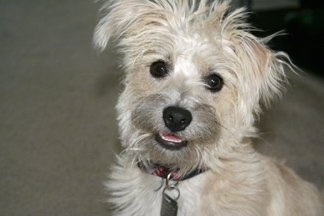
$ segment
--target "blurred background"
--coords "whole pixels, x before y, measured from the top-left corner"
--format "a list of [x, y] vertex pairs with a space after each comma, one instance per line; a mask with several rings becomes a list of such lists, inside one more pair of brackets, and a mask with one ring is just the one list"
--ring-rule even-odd
[[[92, 34], [97, 21], [100, 4], [89, 1], [67, 0], [63, 1], [51, 0], [44, 1], [36, 0], [0, 0], [0, 216], [76, 215], [83, 216], [94, 215], [99, 216], [110, 215], [109, 208], [105, 202], [106, 196], [103, 185], [115, 154], [119, 152], [116, 118], [114, 106], [121, 88], [120, 82], [122, 75], [118, 67], [119, 58], [111, 47], [101, 54], [92, 48]], [[289, 53], [293, 60], [304, 71], [298, 76], [288, 71], [291, 81], [283, 98], [263, 114], [259, 123], [261, 138], [256, 140], [258, 150], [285, 162], [292, 167], [304, 178], [323, 188], [324, 184], [324, 116], [323, 55], [324, 49], [323, 38], [323, 0], [279, 0], [275, 1], [255, 0], [251, 1], [236, 1], [236, 5], [247, 5], [251, 11], [250, 21], [264, 31], [256, 32], [260, 37], [285, 29], [286, 34], [273, 40], [269, 45], [276, 50], [283, 50]]]
[[[270, 45], [275, 49], [284, 51], [290, 54], [291, 57], [296, 64], [304, 69], [322, 76], [324, 75], [323, 67], [324, 51], [324, 0], [283, 0], [271, 1], [259, 0], [248, 0], [246, 1], [252, 5], [252, 11], [257, 12], [251, 15], [251, 21], [258, 27], [265, 31], [257, 33], [261, 36], [265, 36], [283, 30], [283, 36], [275, 38]], [[250, 2], [256, 2], [254, 4]]]

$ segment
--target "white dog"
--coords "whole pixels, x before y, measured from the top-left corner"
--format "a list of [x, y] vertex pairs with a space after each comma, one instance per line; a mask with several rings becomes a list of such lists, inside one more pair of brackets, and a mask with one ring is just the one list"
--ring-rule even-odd
[[105, 14], [97, 26], [94, 39], [98, 48], [104, 49], [111, 38], [118, 39], [118, 48], [124, 57], [123, 67], [126, 72], [125, 88], [120, 97], [117, 107], [122, 146], [124, 150], [119, 156], [106, 185], [111, 195], [110, 201], [115, 208], [115, 215], [127, 216], [155, 216], [159, 215], [198, 216], [322, 216], [320, 199], [317, 190], [310, 184], [299, 178], [292, 170], [277, 162], [260, 154], [253, 149], [250, 137], [256, 137], [255, 120], [260, 112], [261, 103], [269, 104], [274, 97], [280, 94], [281, 85], [285, 80], [284, 67], [290, 67], [289, 59], [284, 53], [271, 51], [265, 44], [269, 39], [260, 39], [250, 34], [251, 27], [245, 22], [246, 14], [244, 9], [231, 10], [228, 1], [190, 0], [108, 0], [101, 11]]

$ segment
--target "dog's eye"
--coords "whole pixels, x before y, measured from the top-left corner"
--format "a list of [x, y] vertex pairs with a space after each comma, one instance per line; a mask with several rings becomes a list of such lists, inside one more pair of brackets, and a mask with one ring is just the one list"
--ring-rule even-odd
[[166, 63], [164, 61], [160, 60], [159, 61], [153, 62], [150, 66], [150, 72], [153, 77], [157, 78], [161, 78], [165, 77], [168, 73], [168, 67]]
[[205, 77], [206, 88], [212, 92], [217, 92], [221, 90], [223, 86], [224, 83], [222, 77], [221, 78], [218, 74], [212, 73], [214, 74], [211, 74]]

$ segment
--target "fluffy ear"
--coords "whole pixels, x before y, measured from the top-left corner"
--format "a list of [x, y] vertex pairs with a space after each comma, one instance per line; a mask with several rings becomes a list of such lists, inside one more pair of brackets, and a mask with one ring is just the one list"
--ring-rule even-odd
[[95, 45], [98, 49], [102, 50], [106, 47], [108, 42], [112, 37], [117, 38], [123, 37], [132, 26], [134, 26], [134, 23], [137, 22], [139, 17], [146, 13], [148, 6], [147, 0], [110, 0], [102, 7], [100, 12], [104, 14], [103, 16], [97, 25], [95, 29], [94, 38], [93, 40]]
[[268, 41], [274, 36], [271, 36], [265, 39], [260, 39], [253, 37], [247, 41], [243, 39], [242, 45], [243, 49], [248, 50], [247, 55], [251, 63], [253, 76], [255, 76], [255, 80], [258, 91], [258, 95], [261, 101], [267, 106], [269, 106], [272, 100], [276, 97], [281, 96], [283, 90], [285, 89], [283, 84], [287, 84], [287, 79], [285, 71], [287, 69], [294, 71], [294, 66], [291, 62], [289, 57], [286, 53], [282, 52], [277, 52], [273, 51], [265, 45], [264, 41]]
[[224, 18], [223, 23], [222, 33], [232, 44], [236, 57], [240, 63], [240, 68], [245, 77], [241, 82], [242, 87], [246, 83], [254, 86], [247, 87], [242, 89], [254, 89], [254, 92], [247, 93], [247, 95], [256, 94], [255, 103], [263, 102], [265, 105], [269, 105], [273, 98], [277, 96], [280, 96], [283, 88], [282, 84], [288, 81], [285, 74], [285, 69], [290, 68], [293, 72], [296, 67], [291, 63], [290, 59], [286, 53], [273, 51], [265, 44], [278, 34], [275, 34], [264, 39], [258, 38], [250, 33], [251, 28], [250, 25], [245, 22], [246, 13], [244, 9], [238, 9]]
[[242, 38], [241, 48], [246, 52], [246, 58], [248, 58], [250, 65], [250, 71], [254, 77], [254, 81], [258, 91], [258, 95], [261, 100], [265, 105], [269, 105], [273, 98], [281, 95], [283, 89], [284, 89], [282, 84], [287, 81], [285, 72], [286, 66], [291, 67], [290, 60], [286, 53], [280, 52], [275, 52], [269, 49], [263, 42], [253, 36], [248, 39], [246, 38]]
[[[254, 50], [254, 59], [251, 59], [251, 61], [256, 60], [257, 62], [257, 71], [255, 71], [256, 75], [260, 76], [259, 84], [260, 86], [260, 94], [261, 100], [264, 104], [268, 106], [275, 97], [281, 96], [283, 89], [285, 89], [283, 84], [287, 84], [287, 79], [285, 71], [288, 69], [294, 70], [293, 65], [290, 60], [289, 56], [283, 52], [277, 52], [273, 51], [268, 48], [263, 44], [255, 44], [253, 48]], [[253, 56], [250, 57], [253, 58]]]

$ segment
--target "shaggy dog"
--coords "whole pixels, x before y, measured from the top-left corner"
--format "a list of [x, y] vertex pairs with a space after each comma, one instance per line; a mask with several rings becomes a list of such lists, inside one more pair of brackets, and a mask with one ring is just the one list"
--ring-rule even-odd
[[115, 215], [126, 216], [155, 216], [159, 215], [198, 216], [321, 216], [321, 206], [318, 193], [314, 187], [297, 176], [292, 170], [270, 158], [261, 155], [253, 149], [251, 138], [256, 136], [255, 122], [261, 111], [261, 104], [269, 105], [272, 99], [280, 94], [283, 84], [286, 80], [284, 68], [293, 68], [286, 53], [271, 51], [265, 43], [272, 37], [258, 38], [250, 33], [251, 27], [245, 21], [247, 12], [243, 9], [231, 9], [228, 1], [192, 0], [108, 0], [102, 10], [103, 16], [96, 28], [94, 39], [96, 46], [103, 50], [111, 38], [116, 39], [120, 51], [123, 55], [123, 68], [126, 73], [124, 84], [125, 88], [120, 96], [117, 107], [121, 141], [124, 151], [119, 155], [106, 185], [111, 195], [110, 200], [114, 207]]

